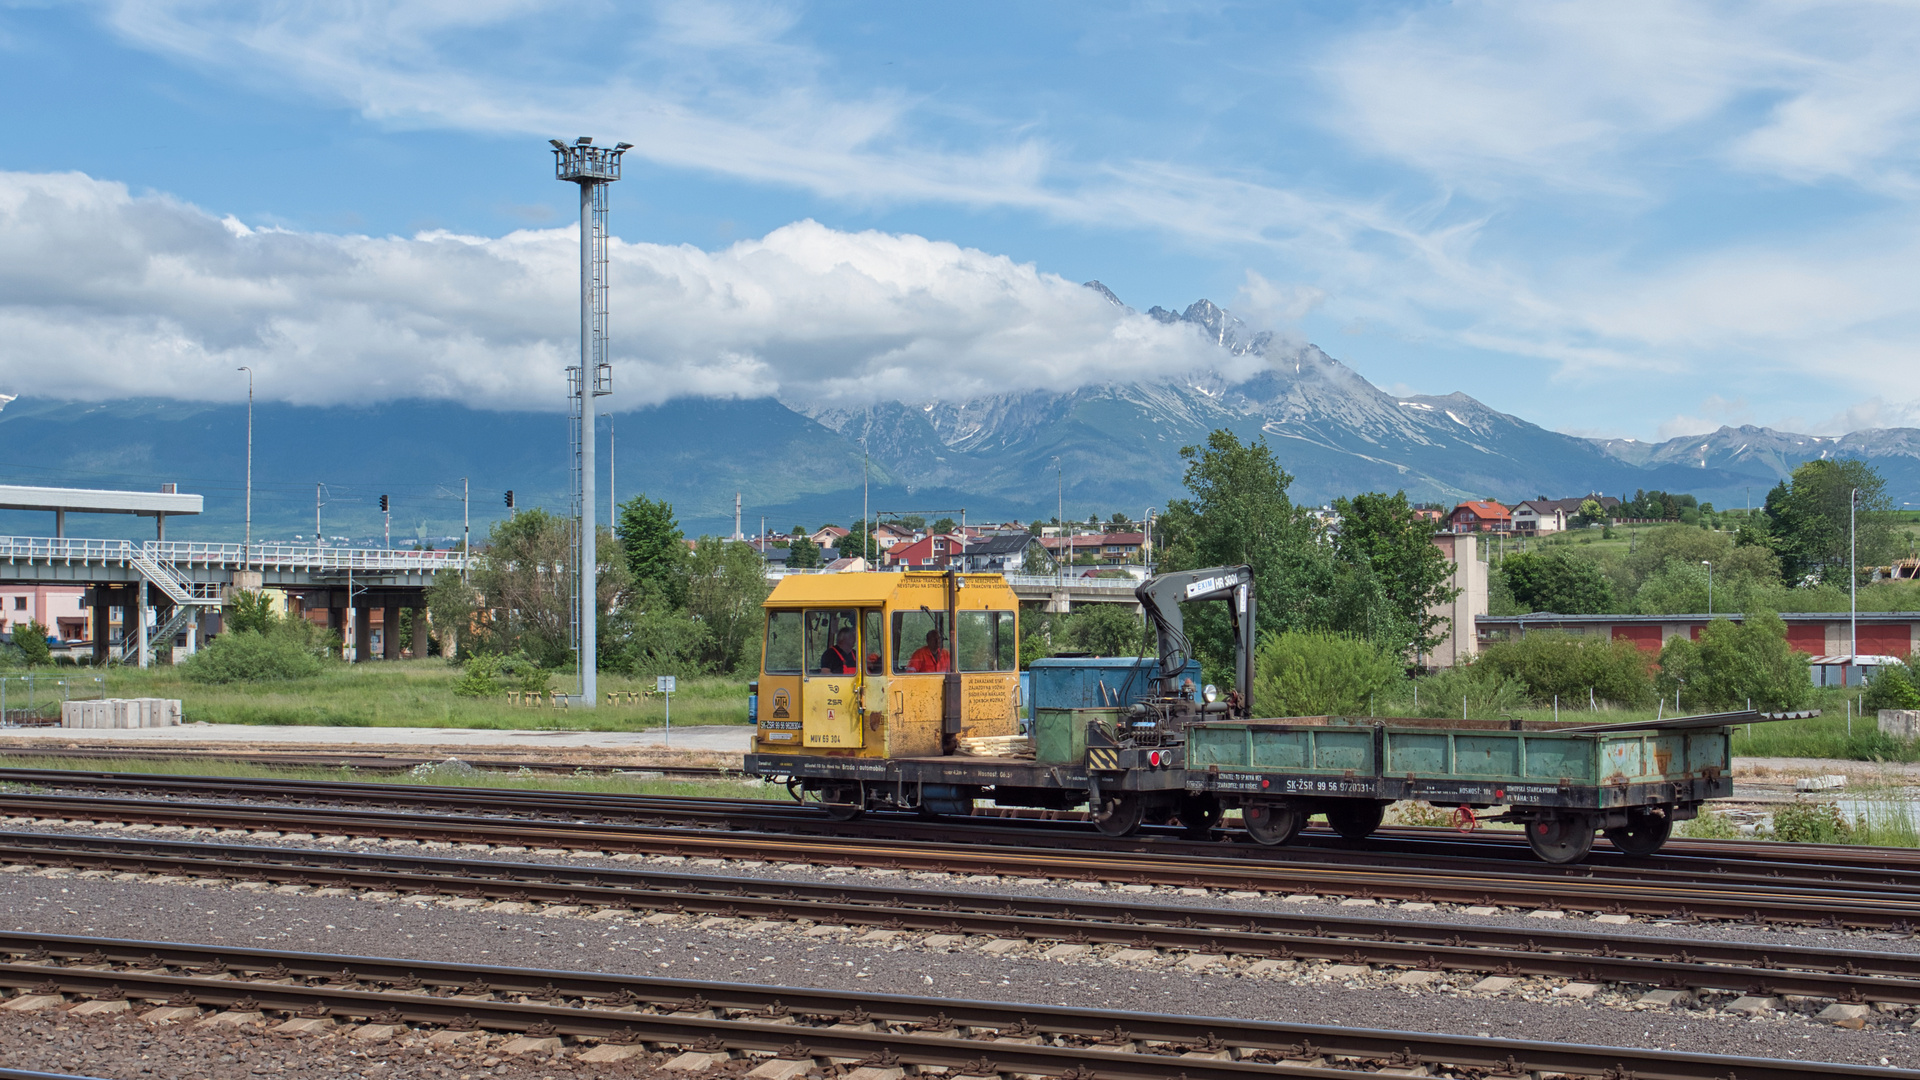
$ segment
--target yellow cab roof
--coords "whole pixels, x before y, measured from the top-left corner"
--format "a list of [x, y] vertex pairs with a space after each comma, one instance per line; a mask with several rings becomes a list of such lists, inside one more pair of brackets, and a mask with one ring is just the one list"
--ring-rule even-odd
[[[808, 607], [838, 605], [873, 606], [885, 604], [902, 593], [914, 594], [917, 607], [928, 590], [937, 590], [944, 596], [946, 573], [940, 571], [860, 572], [787, 575], [778, 581], [763, 606], [770, 608]], [[959, 608], [1013, 610], [1019, 602], [1002, 575], [995, 573], [961, 573], [962, 587], [957, 598]]]

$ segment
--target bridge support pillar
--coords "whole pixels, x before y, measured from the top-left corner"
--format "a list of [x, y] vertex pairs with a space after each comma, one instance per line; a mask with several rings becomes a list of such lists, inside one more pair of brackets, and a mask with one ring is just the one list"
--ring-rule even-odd
[[150, 667], [151, 651], [149, 645], [147, 619], [148, 612], [147, 597], [147, 583], [143, 578], [137, 586], [138, 592], [137, 602], [131, 609], [134, 615], [137, 634], [138, 666], [143, 669]]
[[92, 624], [91, 629], [93, 665], [97, 668], [104, 667], [109, 661], [109, 637], [110, 633], [112, 600], [117, 591], [104, 586], [95, 586], [92, 591]]
[[327, 628], [338, 637], [341, 642], [342, 658], [346, 657], [347, 641], [346, 609], [335, 605], [330, 596], [328, 603]]
[[353, 656], [355, 664], [371, 659], [369, 645], [371, 637], [370, 607], [363, 605], [351, 609], [353, 624]]
[[382, 642], [382, 658], [386, 660], [400, 660], [401, 647], [399, 628], [401, 607], [397, 604], [389, 603], [383, 607]]
[[422, 659], [428, 655], [430, 648], [427, 613], [425, 606], [417, 606], [412, 609], [412, 653], [415, 659]]
[[1047, 612], [1065, 614], [1071, 612], [1071, 600], [1068, 592], [1064, 590], [1057, 590], [1052, 593], [1045, 609]]

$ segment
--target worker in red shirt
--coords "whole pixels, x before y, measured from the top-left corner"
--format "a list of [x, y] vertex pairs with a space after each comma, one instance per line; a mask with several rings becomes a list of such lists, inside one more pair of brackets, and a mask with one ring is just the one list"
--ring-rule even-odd
[[936, 629], [929, 631], [926, 637], [926, 645], [913, 653], [907, 666], [908, 671], [920, 673], [935, 672], [946, 672], [950, 670], [951, 662], [948, 652], [943, 648], [940, 631]]

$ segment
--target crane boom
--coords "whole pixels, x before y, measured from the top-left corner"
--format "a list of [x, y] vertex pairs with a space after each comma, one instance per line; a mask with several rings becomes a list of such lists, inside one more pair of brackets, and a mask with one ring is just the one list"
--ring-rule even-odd
[[1180, 603], [1226, 600], [1235, 642], [1235, 688], [1239, 696], [1238, 712], [1251, 716], [1255, 622], [1255, 599], [1252, 591], [1253, 571], [1246, 565], [1175, 572], [1151, 577], [1136, 588], [1135, 594], [1156, 630], [1159, 669], [1157, 679], [1159, 696], [1169, 698], [1178, 694], [1177, 681], [1191, 655], [1191, 645], [1184, 633], [1184, 623]]

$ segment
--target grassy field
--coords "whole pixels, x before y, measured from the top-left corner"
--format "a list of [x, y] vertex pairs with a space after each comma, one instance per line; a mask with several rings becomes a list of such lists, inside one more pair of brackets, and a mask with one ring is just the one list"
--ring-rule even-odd
[[[20, 758], [0, 754], [0, 768], [122, 772], [182, 776], [213, 776], [315, 781], [349, 781], [370, 783], [603, 794], [762, 799], [790, 802], [782, 787], [747, 778], [704, 781], [648, 779], [638, 775], [609, 774], [575, 775], [474, 771], [437, 766], [406, 773], [361, 773], [349, 768], [288, 768], [210, 759], [104, 759]], [[34, 785], [19, 783], [0, 783], [0, 790], [26, 790]]]
[[[592, 711], [509, 704], [503, 695], [492, 698], [465, 698], [451, 692], [462, 672], [437, 658], [333, 665], [317, 678], [265, 684], [200, 685], [186, 681], [171, 666], [159, 665], [145, 670], [116, 667], [105, 670], [107, 696], [180, 698], [185, 722], [373, 727], [449, 727], [495, 729], [634, 730], [662, 725], [666, 707], [660, 697], [638, 704], [601, 705]], [[699, 677], [681, 678], [671, 704], [675, 725], [742, 724], [747, 723], [745, 680]], [[601, 676], [601, 694], [652, 688], [652, 681]], [[554, 681], [564, 689], [565, 675]]]

